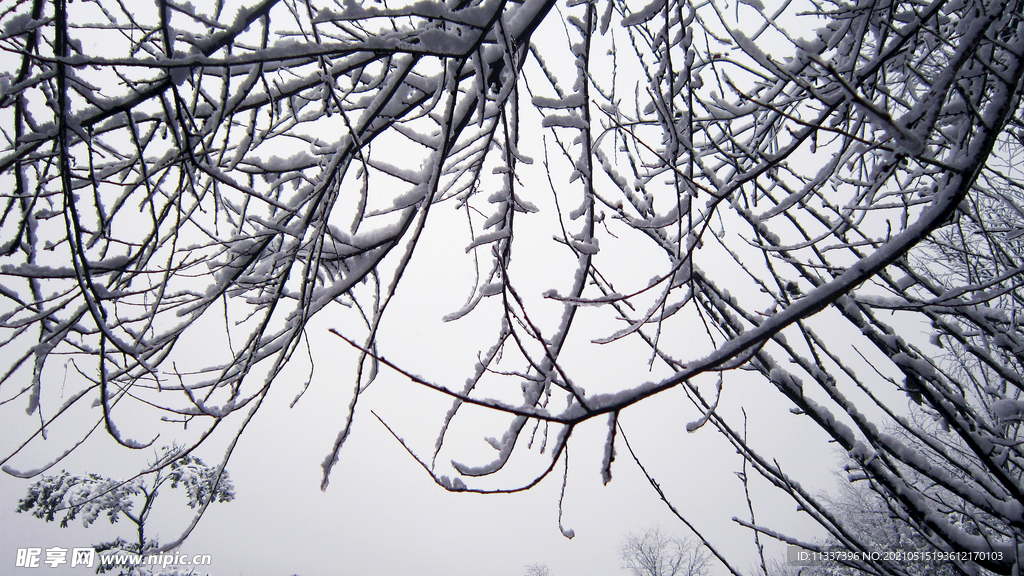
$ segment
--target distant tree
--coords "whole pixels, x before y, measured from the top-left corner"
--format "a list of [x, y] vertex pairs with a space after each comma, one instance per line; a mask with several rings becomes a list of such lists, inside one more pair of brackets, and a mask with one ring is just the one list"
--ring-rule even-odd
[[[60, 526], [67, 527], [71, 521], [80, 520], [85, 527], [89, 527], [102, 515], [106, 515], [112, 525], [123, 518], [135, 525], [135, 535], [129, 540], [119, 539], [94, 545], [98, 554], [126, 554], [141, 557], [154, 553], [159, 549], [159, 542], [146, 536], [146, 525], [160, 489], [181, 489], [186, 493], [189, 508], [204, 507], [213, 502], [227, 502], [234, 499], [234, 490], [227, 472], [207, 465], [197, 457], [182, 453], [175, 447], [165, 447], [156, 461], [152, 463], [149, 474], [124, 480], [115, 480], [95, 474], [73, 475], [66, 471], [54, 476], [45, 476], [30, 487], [27, 496], [18, 503], [17, 512], [27, 512], [50, 523], [61, 515]], [[171, 576], [178, 573], [175, 569], [157, 569], [152, 566], [130, 567], [120, 574], [134, 576], [157, 572]], [[97, 572], [124, 568], [97, 564]]]
[[[452, 399], [423, 448], [396, 429], [433, 481], [451, 491], [524, 491], [558, 468], [580, 423], [597, 420], [605, 424], [604, 481], [627, 440], [619, 415], [672, 388], [692, 403], [691, 431], [713, 426], [759, 474], [836, 538], [845, 538], [841, 519], [739, 432], [739, 423], [716, 410], [735, 382], [756, 375], [847, 455], [890, 508], [940, 549], [979, 551], [1024, 541], [1024, 437], [1024, 349], [1021, 172], [1024, 0], [707, 0], [550, 0], [155, 2], [23, 0], [0, 7], [0, 148], [3, 206], [0, 210], [0, 346], [9, 365], [0, 370], [0, 411], [29, 432], [0, 461], [7, 474], [30, 478], [61, 459], [20, 468], [56, 420], [89, 413], [80, 435], [100, 426], [127, 450], [149, 445], [119, 424], [147, 412], [154, 426], [187, 437], [191, 448], [232, 425], [235, 443], [275, 387], [320, 384], [310, 341], [324, 338], [331, 321], [339, 347], [354, 351], [348, 400], [323, 463], [322, 488], [326, 488], [368, 385], [384, 369]], [[418, 350], [403, 350], [393, 338], [443, 319], [473, 337], [431, 340], [471, 343], [465, 364], [446, 365], [444, 375], [423, 376]], [[482, 432], [496, 452], [480, 461], [440, 457], [468, 404], [488, 408], [504, 430]], [[465, 304], [435, 303], [422, 295], [438, 283], [441, 256], [460, 259], [467, 273], [443, 281]], [[530, 449], [546, 458], [527, 480], [478, 484]], [[1017, 559], [987, 557], [978, 564], [1003, 576], [1020, 573]], [[908, 402], [950, 433], [941, 439], [909, 413]], [[616, 378], [589, 372], [597, 358], [617, 360]], [[960, 369], [944, 364], [939, 346], [964, 358]], [[393, 319], [403, 301], [419, 312]], [[701, 540], [735, 575], [739, 572], [705, 540]]]
[[621, 544], [620, 555], [623, 562], [623, 568], [631, 570], [634, 576], [707, 576], [710, 572], [710, 554], [688, 540], [665, 534], [659, 526], [649, 528], [641, 534], [629, 533]]
[[552, 576], [552, 573], [547, 565], [537, 563], [539, 564], [532, 564], [527, 566], [525, 574], [527, 576]]
[[[849, 547], [833, 535], [819, 544], [821, 549], [830, 551], [847, 550], [863, 550], [881, 554], [905, 554], [907, 558], [923, 553], [930, 553], [936, 550], [927, 537], [914, 526], [899, 518], [880, 495], [869, 488], [866, 483], [842, 483], [838, 496], [825, 498], [834, 513], [843, 519], [843, 526], [852, 540], [858, 543], [857, 547]], [[883, 557], [876, 561], [839, 562], [835, 561], [825, 562], [804, 571], [807, 576], [819, 575], [854, 576], [885, 573], [889, 570], [898, 570], [908, 576], [951, 576], [963, 574], [964, 563], [926, 559], [895, 561]]]
[[[899, 515], [898, 511], [893, 510], [887, 500], [866, 482], [840, 482], [837, 494], [825, 496], [822, 500], [828, 503], [830, 510], [842, 519], [843, 534], [839, 536], [831, 535], [809, 546], [810, 550], [830, 552], [872, 552], [877, 556], [866, 560], [829, 560], [811, 563], [789, 562], [785, 559], [774, 559], [768, 563], [767, 576], [861, 576], [897, 573], [906, 576], [953, 576], [970, 573], [968, 563], [927, 557], [938, 551], [931, 540], [931, 536]], [[991, 574], [983, 569], [978, 569], [977, 574]]]

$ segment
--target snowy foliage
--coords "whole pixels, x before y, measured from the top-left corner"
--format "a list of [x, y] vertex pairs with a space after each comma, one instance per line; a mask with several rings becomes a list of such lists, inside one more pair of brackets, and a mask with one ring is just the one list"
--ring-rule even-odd
[[[692, 431], [713, 427], [732, 443], [750, 467], [833, 534], [842, 534], [842, 521], [749, 442], [718, 409], [736, 379], [754, 373], [854, 459], [853, 477], [867, 479], [896, 515], [940, 550], [975, 550], [1024, 539], [1022, 266], [1021, 85], [1024, 74], [1023, 0], [828, 0], [784, 1], [463, 0], [406, 2], [265, 0], [247, 5], [156, 0], [153, 4], [32, 0], [0, 8], [0, 175], [7, 191], [0, 219], [0, 344], [11, 365], [0, 376], [3, 410], [26, 409], [37, 431], [0, 460], [5, 472], [29, 478], [57, 462], [16, 469], [56, 421], [83, 411], [123, 446], [135, 450], [153, 441], [123, 432], [141, 408], [170, 434], [187, 422], [191, 449], [216, 428], [235, 427], [234, 442], [291, 364], [307, 367], [306, 387], [320, 384], [311, 338], [358, 350], [349, 402], [323, 465], [325, 489], [368, 383], [385, 370], [452, 398], [431, 456], [407, 446], [438, 484], [452, 491], [495, 491], [479, 477], [499, 477], [516, 452], [536, 451], [546, 459], [544, 470], [501, 491], [527, 489], [556, 469], [578, 424], [606, 421], [605, 482], [627, 439], [618, 415], [672, 388], [693, 403]], [[438, 228], [473, 275], [446, 277], [446, 288], [465, 294], [465, 304], [437, 313], [455, 327], [490, 327], [489, 340], [472, 339], [474, 362], [446, 368], [450, 382], [418, 375], [417, 358], [387, 345], [416, 318], [391, 319], [391, 311], [425, 291], [412, 272], [432, 256], [422, 245]], [[492, 459], [438, 464], [467, 405], [489, 408], [507, 428], [490, 437]], [[40, 504], [96, 488], [104, 481], [64, 478], [39, 487]], [[608, 382], [586, 372], [589, 363], [626, 350], [631, 373]], [[213, 496], [207, 475], [179, 476], [199, 515]], [[128, 513], [97, 497], [79, 514]], [[1020, 570], [1008, 560], [980, 563], [1000, 575]], [[338, 339], [313, 327], [328, 311]]]
[[[81, 519], [83, 526], [89, 527], [102, 514], [106, 514], [111, 524], [116, 523], [123, 517], [133, 524], [137, 538], [133, 541], [118, 538], [95, 546], [97, 553], [150, 554], [159, 549], [159, 542], [145, 536], [145, 526], [161, 487], [168, 484], [171, 489], [182, 487], [188, 495], [188, 505], [193, 508], [215, 502], [227, 502], [234, 499], [234, 489], [227, 472], [207, 465], [203, 461], [173, 446], [163, 448], [148, 474], [124, 480], [115, 480], [95, 474], [74, 475], [64, 471], [55, 476], [44, 476], [30, 487], [27, 496], [18, 502], [17, 512], [27, 512], [48, 522], [53, 521], [58, 514], [62, 514], [61, 527], [67, 527], [70, 521]], [[127, 575], [142, 576], [159, 573], [163, 576], [176, 576], [175, 570], [164, 570], [150, 566], [131, 567]], [[99, 564], [100, 571], [109, 567]]]
[[57, 513], [62, 511], [61, 527], [67, 527], [69, 522], [75, 520], [80, 516], [83, 526], [89, 526], [102, 514], [106, 514], [111, 523], [116, 523], [122, 514], [131, 517], [131, 509], [134, 503], [132, 498], [141, 492], [141, 479], [123, 483], [94, 474], [78, 476], [62, 471], [58, 476], [45, 476], [30, 487], [28, 495], [19, 502], [17, 510], [21, 512], [31, 512], [35, 517], [43, 519], [48, 522], [53, 521]]
[[188, 504], [190, 508], [196, 508], [210, 502], [228, 502], [234, 498], [234, 489], [226, 470], [222, 473], [218, 468], [205, 465], [199, 458], [190, 455], [186, 455], [178, 459], [174, 460], [170, 463], [166, 477], [172, 489], [181, 485], [188, 495]]
[[[81, 514], [84, 527], [91, 525], [100, 514], [106, 514], [112, 524], [117, 522], [122, 514], [137, 523], [144, 518], [159, 487], [168, 482], [172, 489], [181, 486], [187, 493], [189, 507], [194, 508], [209, 502], [228, 502], [234, 498], [234, 490], [227, 472], [222, 473], [216, 468], [205, 465], [200, 459], [188, 454], [170, 461], [174, 454], [172, 450], [164, 448], [162, 467], [156, 467], [152, 478], [140, 477], [119, 481], [93, 474], [73, 475], [66, 471], [54, 476], [45, 476], [30, 487], [28, 496], [19, 501], [18, 512], [30, 512], [37, 518], [52, 522], [58, 512], [63, 512], [62, 528]], [[132, 515], [133, 498], [142, 495], [146, 500], [139, 515]]]

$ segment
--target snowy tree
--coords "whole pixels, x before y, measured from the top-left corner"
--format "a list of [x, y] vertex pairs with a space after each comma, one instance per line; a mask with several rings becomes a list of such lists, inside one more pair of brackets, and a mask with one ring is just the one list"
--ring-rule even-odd
[[[124, 518], [135, 526], [135, 534], [131, 540], [120, 538], [95, 545], [96, 552], [110, 554], [126, 553], [141, 557], [152, 553], [159, 548], [159, 542], [146, 536], [146, 525], [161, 488], [174, 489], [181, 488], [187, 495], [189, 507], [194, 509], [215, 502], [227, 502], [234, 499], [234, 489], [227, 472], [207, 465], [200, 459], [173, 446], [163, 448], [158, 458], [152, 463], [149, 473], [124, 480], [116, 480], [96, 474], [75, 475], [66, 471], [54, 476], [45, 476], [30, 487], [27, 496], [18, 502], [17, 512], [27, 512], [50, 523], [61, 514], [60, 526], [66, 528], [71, 521], [80, 520], [85, 528], [90, 526], [103, 514], [113, 524]], [[152, 565], [130, 567], [124, 574], [143, 576], [156, 573]], [[174, 576], [178, 573], [175, 569], [164, 570], [156, 569], [161, 575]], [[111, 567], [101, 563], [97, 565], [97, 572], [103, 572]]]
[[[815, 549], [835, 553], [832, 557], [811, 562], [791, 562], [789, 556], [769, 562], [767, 573], [772, 576], [794, 575], [815, 576], [855, 576], [881, 574], [897, 569], [907, 576], [953, 576], [962, 573], [956, 562], [923, 557], [922, 553], [935, 551], [923, 534], [893, 513], [885, 499], [863, 483], [850, 483], [842, 482], [836, 495], [822, 498], [835, 514], [844, 518], [846, 529], [870, 550], [879, 555], [879, 561], [861, 560], [852, 554], [840, 555], [851, 551], [838, 538], [831, 536], [816, 544]], [[882, 553], [894, 557], [917, 558], [912, 561], [891, 562], [888, 566], [881, 560]]]
[[[23, 0], [1, 8], [0, 175], [7, 191], [0, 221], [1, 345], [10, 363], [0, 378], [4, 410], [27, 408], [36, 430], [0, 459], [7, 473], [32, 478], [60, 461], [24, 463], [50, 427], [70, 413], [91, 415], [81, 441], [99, 427], [128, 449], [148, 446], [153, 438], [124, 432], [132, 410], [142, 408], [167, 435], [187, 423], [189, 449], [204, 441], [215, 428], [236, 430], [220, 469], [272, 388], [319, 381], [312, 346], [333, 325], [336, 347], [357, 350], [347, 411], [322, 468], [325, 489], [368, 384], [385, 369], [452, 399], [431, 454], [406, 446], [436, 482], [450, 490], [494, 491], [476, 480], [501, 473], [515, 451], [539, 451], [546, 461], [531, 480], [498, 490], [527, 490], [564, 462], [573, 430], [595, 419], [607, 425], [603, 479], [626, 440], [619, 414], [672, 388], [693, 403], [692, 431], [711, 426], [731, 442], [750, 467], [846, 545], [861, 546], [839, 518], [751, 443], [716, 407], [735, 382], [757, 374], [857, 462], [850, 474], [869, 480], [891, 509], [939, 550], [983, 553], [975, 564], [999, 574], [1017, 573], [1017, 559], [988, 555], [998, 544], [1024, 542], [1021, 424], [1024, 414], [1022, 367], [1019, 150], [1024, 138], [1019, 96], [1024, 68], [1022, 0], [813, 0], [783, 1], [465, 0], [386, 3], [288, 0], [136, 3]], [[446, 380], [422, 375], [416, 354], [394, 344], [419, 318], [390, 314], [411, 300], [425, 319], [442, 317], [478, 348], [465, 365], [447, 367]], [[505, 430], [490, 438], [494, 458], [443, 464], [450, 427], [473, 406], [489, 410]], [[425, 273], [441, 258], [454, 258], [473, 272], [444, 282], [465, 296], [465, 304], [440, 311], [422, 296], [437, 278]], [[595, 359], [614, 356], [625, 374], [609, 381], [586, 370]], [[945, 434], [908, 415], [908, 400]]]
[[624, 569], [628, 569], [636, 576], [706, 576], [709, 572], [710, 554], [686, 540], [665, 534], [659, 526], [646, 529], [642, 534], [629, 533], [621, 543], [620, 553]]
[[547, 565], [537, 563], [539, 564], [532, 564], [527, 566], [525, 571], [526, 576], [551, 576], [551, 571]]

